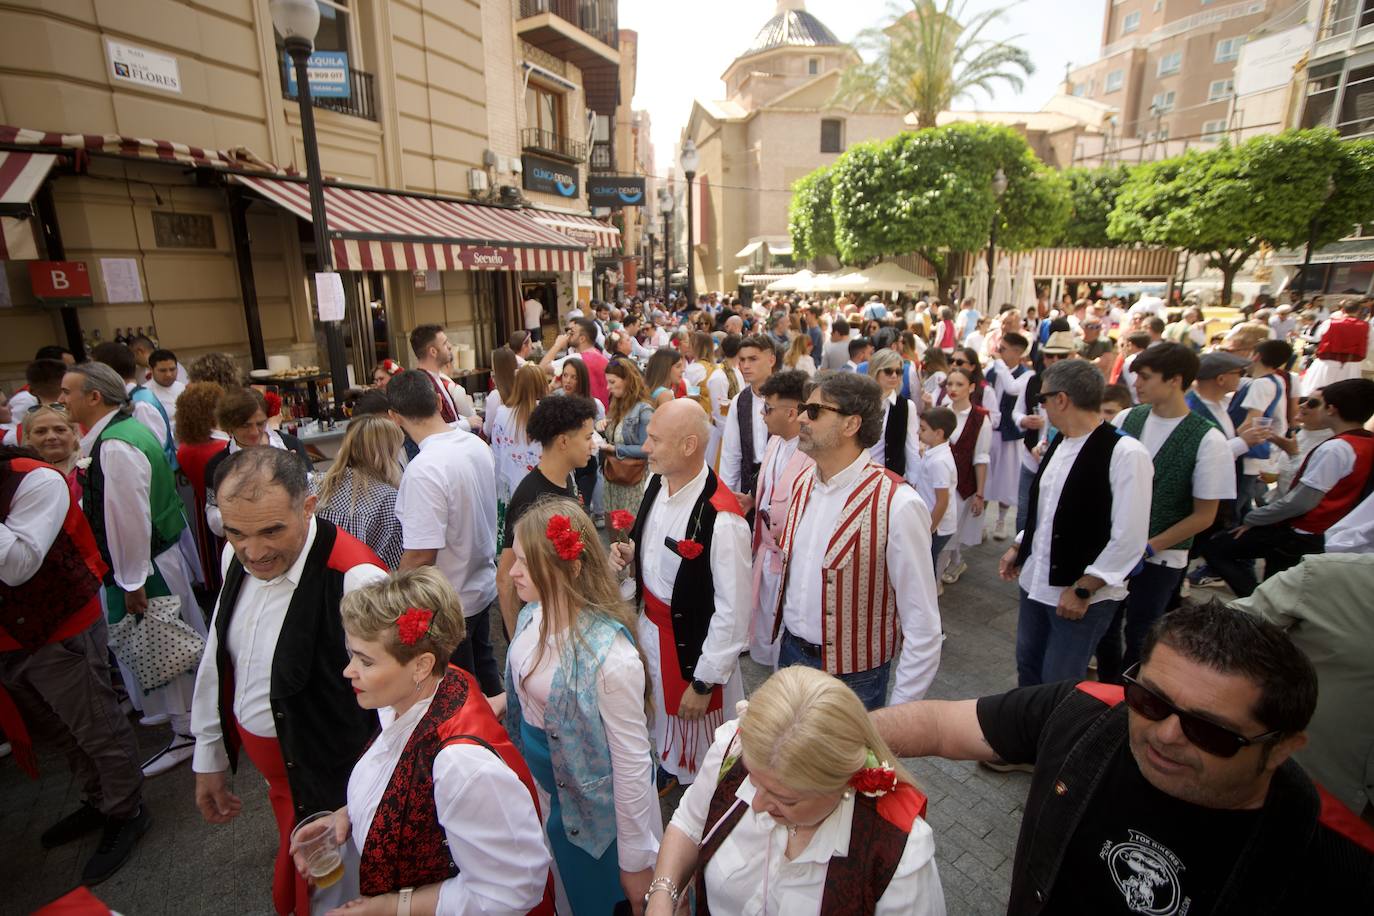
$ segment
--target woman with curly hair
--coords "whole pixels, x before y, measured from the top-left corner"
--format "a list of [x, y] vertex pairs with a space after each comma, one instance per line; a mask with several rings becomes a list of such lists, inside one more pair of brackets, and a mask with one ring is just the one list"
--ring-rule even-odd
[[212, 352], [202, 355], [193, 361], [188, 371], [191, 382], [213, 382], [221, 386], [225, 391], [242, 385], [242, 377], [238, 368], [233, 359], [226, 354], [218, 352]]
[[192, 488], [196, 512], [194, 534], [202, 571], [206, 578], [208, 588], [217, 589], [220, 583], [220, 553], [224, 542], [209, 528], [206, 514], [207, 492], [207, 467], [210, 461], [226, 449], [229, 437], [217, 428], [216, 414], [225, 390], [216, 382], [192, 381], [177, 398], [176, 405], [178, 446], [177, 451], [178, 468]]

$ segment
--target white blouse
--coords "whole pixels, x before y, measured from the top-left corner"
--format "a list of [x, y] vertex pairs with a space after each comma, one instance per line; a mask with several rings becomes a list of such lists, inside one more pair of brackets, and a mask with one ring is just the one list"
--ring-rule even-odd
[[[756, 792], [749, 777], [744, 778], [735, 796], [749, 808], [710, 859], [704, 874], [713, 911], [752, 916], [768, 913], [792, 916], [819, 912], [828, 866], [833, 855], [848, 855], [855, 799], [844, 799], [821, 824], [804, 850], [790, 861], [785, 855], [788, 833], [786, 825], [751, 807]], [[875, 909], [876, 916], [944, 916], [946, 909], [935, 860], [933, 832], [926, 821], [918, 818], [913, 825], [897, 869]], [[702, 778], [690, 785], [670, 823], [696, 843], [700, 842], [717, 780]], [[738, 729], [738, 719], [722, 725], [700, 771], [705, 774], [718, 774], [725, 750]]]
[[[984, 420], [979, 430], [974, 448], [973, 465], [990, 464], [991, 439], [992, 433], [995, 424], [990, 413]], [[961, 411], [955, 411], [956, 421], [956, 428], [948, 440], [952, 445], [962, 434], [972, 410], [972, 406]]]
[[525, 430], [516, 427], [514, 409], [500, 403], [494, 411], [489, 411], [486, 418], [484, 431], [490, 440], [495, 464], [498, 497], [504, 501], [508, 501], [525, 476], [539, 464], [542, 456], [542, 447], [539, 442], [529, 440]]
[[[654, 866], [663, 831], [661, 808], [654, 789], [653, 758], [645, 706], [645, 671], [635, 646], [622, 634], [615, 638], [598, 672], [598, 702], [612, 762], [612, 779], [617, 825], [617, 845], [620, 869], [631, 873]], [[560, 656], [560, 634], [550, 633], [535, 666], [543, 610], [537, 604], [532, 607], [532, 620], [509, 646], [509, 659], [524, 721], [543, 730], [545, 711]]]
[[[441, 883], [437, 912], [448, 914], [525, 914], [541, 902], [551, 861], [538, 816], [523, 783], [500, 758], [481, 745], [455, 744], [442, 749], [433, 764], [434, 792], [438, 818], [445, 831], [449, 852], [461, 873]], [[398, 719], [388, 707], [379, 711], [382, 731], [353, 768], [346, 791], [354, 850], [361, 853], [381, 799], [410, 736], [431, 705], [432, 697], [419, 701]]]

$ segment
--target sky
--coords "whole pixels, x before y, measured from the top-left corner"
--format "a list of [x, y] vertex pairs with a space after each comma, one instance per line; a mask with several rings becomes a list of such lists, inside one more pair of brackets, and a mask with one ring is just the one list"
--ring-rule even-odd
[[[690, 4], [669, 3], [664, 0], [619, 0], [619, 25], [639, 33], [637, 86], [632, 107], [649, 111], [660, 174], [666, 174], [681, 130], [689, 116], [693, 98], [722, 98], [725, 92], [719, 76], [775, 12], [775, 0], [695, 0]], [[1105, 0], [1021, 0], [988, 35], [1005, 40], [1019, 35], [1018, 43], [1029, 51], [1037, 70], [1019, 93], [1003, 85], [992, 99], [980, 93], [956, 106], [984, 110], [1037, 110], [1059, 89], [1067, 62], [1077, 66], [1097, 59]], [[892, 0], [808, 0], [806, 7], [843, 41], [850, 41], [863, 28], [892, 21]], [[1007, 5], [1006, 0], [967, 0], [968, 11], [975, 12]], [[911, 0], [901, 0], [904, 9]]]

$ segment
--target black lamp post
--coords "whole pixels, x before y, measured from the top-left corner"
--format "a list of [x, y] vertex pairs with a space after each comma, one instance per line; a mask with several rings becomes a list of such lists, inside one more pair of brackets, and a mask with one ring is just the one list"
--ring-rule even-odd
[[655, 294], [655, 235], [651, 232], [647, 232], [645, 236], [647, 243], [648, 253], [646, 266], [648, 283], [648, 296], [651, 297]]
[[696, 303], [694, 276], [694, 215], [693, 184], [699, 163], [699, 157], [694, 141], [689, 138], [684, 142], [680, 156], [680, 165], [683, 169], [687, 184], [686, 198], [687, 208], [686, 220], [687, 236], [687, 309], [693, 308]]
[[[987, 290], [988, 314], [996, 314], [997, 304], [993, 303], [992, 296], [994, 286], [996, 233], [1000, 214], [995, 203], [994, 213], [991, 225], [987, 258], [988, 272], [988, 285]], [[1003, 170], [999, 167], [992, 178], [991, 187], [996, 201], [999, 201], [1006, 190], [1008, 182]]]
[[665, 187], [660, 189], [659, 196], [659, 206], [663, 216], [664, 232], [664, 281], [662, 294], [665, 304], [671, 292], [672, 241], [671, 230], [671, 216], [674, 205], [674, 201], [671, 191]]
[[[333, 272], [332, 254], [328, 239], [325, 203], [308, 72], [308, 62], [320, 21], [319, 8], [315, 0], [271, 0], [270, 11], [275, 29], [281, 36], [294, 68], [301, 121], [316, 254], [317, 270], [322, 273]], [[341, 403], [348, 388], [347, 359], [340, 321], [322, 321], [335, 402]]]

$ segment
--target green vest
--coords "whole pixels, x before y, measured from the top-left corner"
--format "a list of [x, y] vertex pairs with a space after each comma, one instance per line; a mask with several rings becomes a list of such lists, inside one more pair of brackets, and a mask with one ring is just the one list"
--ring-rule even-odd
[[[1154, 537], [1193, 513], [1192, 479], [1201, 440], [1215, 426], [1191, 410], [1178, 424], [1153, 458], [1154, 473], [1148, 537]], [[1132, 408], [1121, 425], [1122, 431], [1139, 440], [1151, 410], [1151, 405], [1143, 404]], [[1186, 549], [1192, 545], [1193, 538], [1189, 537], [1167, 549]]]

